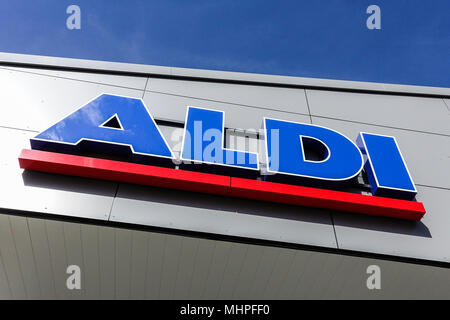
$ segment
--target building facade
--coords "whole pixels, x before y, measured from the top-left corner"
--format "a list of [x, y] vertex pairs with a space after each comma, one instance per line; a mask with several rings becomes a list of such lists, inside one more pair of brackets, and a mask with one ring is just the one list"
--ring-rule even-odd
[[[450, 298], [450, 214], [450, 89], [236, 73], [104, 62], [1, 53], [0, 58], [1, 107], [0, 112], [0, 189], [0, 299], [92, 299], [101, 298], [134, 299], [309, 299]], [[227, 197], [155, 187], [24, 170], [19, 167], [18, 157], [22, 149], [30, 149], [30, 139], [65, 117], [95, 97], [103, 93], [143, 99], [175, 155], [179, 157], [187, 105], [225, 111], [226, 147], [258, 153], [258, 130], [264, 117], [324, 126], [340, 132], [354, 141], [360, 131], [396, 137], [417, 189], [416, 200], [422, 202], [427, 212], [420, 221], [413, 221]], [[81, 272], [81, 290], [67, 288], [68, 266], [78, 266]], [[381, 289], [369, 288], [371, 266], [379, 267]], [[361, 177], [358, 192], [367, 193], [367, 184]]]

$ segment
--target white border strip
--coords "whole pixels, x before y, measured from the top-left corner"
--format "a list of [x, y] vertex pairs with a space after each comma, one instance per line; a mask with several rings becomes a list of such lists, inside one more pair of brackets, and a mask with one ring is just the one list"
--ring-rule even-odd
[[262, 84], [271, 85], [302, 86], [322, 88], [351, 90], [360, 91], [369, 91], [396, 94], [396, 93], [422, 95], [450, 96], [450, 88], [441, 87], [421, 86], [367, 82], [313, 78], [246, 73], [198, 69], [169, 67], [127, 63], [90, 60], [21, 54], [0, 52], [0, 65], [11, 64], [18, 64], [22, 67], [33, 66], [38, 66], [43, 68], [50, 67], [85, 69], [85, 71], [134, 73], [138, 75], [147, 76], [156, 75], [191, 78], [202, 80], [237, 81], [254, 83], [255, 85]]

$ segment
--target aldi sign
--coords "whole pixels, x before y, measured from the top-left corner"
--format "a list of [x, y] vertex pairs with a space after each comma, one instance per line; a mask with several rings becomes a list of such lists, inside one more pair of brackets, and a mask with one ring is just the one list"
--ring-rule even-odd
[[[258, 153], [230, 149], [225, 146], [224, 112], [190, 106], [186, 108], [183, 139], [179, 158], [175, 156], [142, 99], [102, 94], [30, 140], [32, 150], [23, 150], [19, 158], [20, 166], [25, 169], [170, 188], [298, 205], [406, 219], [420, 220], [425, 213], [422, 203], [415, 201], [416, 189], [395, 137], [361, 132], [355, 142], [335, 130], [316, 125], [269, 118], [262, 119], [262, 127], [259, 137], [262, 143]], [[364, 169], [371, 191], [371, 195], [348, 192]]]

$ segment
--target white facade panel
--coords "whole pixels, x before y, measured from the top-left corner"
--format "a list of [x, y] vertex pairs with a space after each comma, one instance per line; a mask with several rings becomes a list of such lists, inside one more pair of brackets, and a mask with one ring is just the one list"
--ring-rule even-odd
[[423, 202], [427, 212], [420, 222], [398, 220], [386, 218], [350, 214], [346, 213], [333, 213], [334, 221], [339, 248], [359, 251], [436, 261], [450, 262], [450, 236], [449, 232], [450, 218], [448, 211], [450, 204], [450, 190], [418, 186], [417, 200]]
[[125, 184], [121, 184], [114, 202], [111, 214], [111, 221], [184, 230], [275, 241], [331, 247], [336, 248], [334, 232], [329, 212], [323, 210], [262, 203], [256, 203], [251, 201], [171, 190], [166, 190]]
[[27, 211], [39, 213], [81, 217], [104, 220], [108, 219], [116, 189], [117, 183], [74, 177], [37, 172], [25, 171], [19, 168], [18, 158], [22, 148], [30, 149], [29, 139], [37, 134], [32, 132], [14, 129], [0, 128], [0, 147], [2, 151], [0, 155], [0, 195], [0, 208]]
[[263, 117], [270, 117], [301, 122], [310, 123], [309, 115], [296, 114], [279, 111], [263, 109], [257, 107], [231, 104], [194, 98], [183, 97], [175, 95], [169, 94], [158, 93], [146, 91], [144, 97], [144, 101], [156, 119], [160, 119], [180, 122], [184, 123], [188, 106], [198, 107], [221, 111], [225, 111], [225, 127], [236, 128], [253, 131], [261, 129]]
[[142, 76], [130, 76], [118, 75], [104, 74], [96, 72], [84, 72], [50, 69], [34, 68], [14, 67], [0, 67], [0, 69], [22, 72], [29, 74], [44, 75], [49, 76], [53, 78], [57, 78], [69, 80], [76, 80], [96, 84], [100, 84], [133, 89], [144, 90], [147, 83], [148, 77]]
[[283, 111], [294, 113], [309, 114], [304, 90], [303, 89], [248, 85], [206, 82], [177, 80], [150, 78], [146, 90], [153, 92], [177, 95], [189, 98], [194, 98], [219, 102], [242, 105], [243, 106], [251, 106], [263, 109]]
[[310, 90], [306, 90], [309, 104], [312, 115], [377, 125], [439, 134], [450, 135], [450, 113], [442, 99], [438, 98], [421, 97], [380, 94]]
[[103, 93], [122, 95], [137, 98], [142, 98], [143, 91], [139, 90], [107, 85], [97, 83], [66, 79], [50, 76], [8, 70], [0, 69], [0, 84], [2, 88], [0, 94], [0, 98], [2, 102], [2, 108], [0, 108], [0, 126], [38, 131], [42, 131], [64, 118], [97, 96]]

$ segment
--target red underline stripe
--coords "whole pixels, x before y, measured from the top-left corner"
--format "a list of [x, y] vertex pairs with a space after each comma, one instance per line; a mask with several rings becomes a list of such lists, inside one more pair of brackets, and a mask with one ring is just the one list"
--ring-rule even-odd
[[420, 220], [426, 211], [422, 203], [418, 202], [344, 192], [247, 179], [183, 170], [110, 160], [35, 150], [23, 149], [19, 157], [20, 168], [31, 170], [113, 181], [183, 190], [273, 202], [366, 214], [413, 220]]

